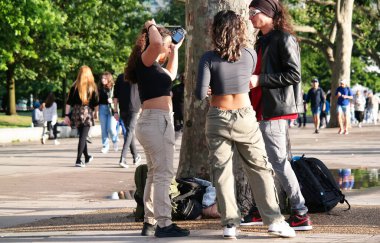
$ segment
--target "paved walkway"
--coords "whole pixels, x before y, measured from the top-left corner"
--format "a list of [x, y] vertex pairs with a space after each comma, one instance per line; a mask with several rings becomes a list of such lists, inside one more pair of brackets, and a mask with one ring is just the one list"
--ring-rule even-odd
[[[88, 145], [90, 152], [95, 158], [87, 168], [74, 167], [77, 139], [61, 139], [61, 145], [55, 146], [51, 140], [46, 145], [42, 145], [37, 142], [6, 144], [0, 145], [0, 242], [119, 242], [135, 242], [150, 241], [154, 238], [138, 237], [138, 231], [121, 232], [117, 231], [44, 232], [32, 233], [1, 233], [1, 228], [13, 226], [23, 223], [28, 223], [43, 219], [87, 212], [96, 210], [129, 207], [134, 207], [134, 200], [113, 200], [109, 198], [112, 192], [122, 190], [126, 191], [135, 189], [133, 178], [134, 168], [125, 169], [118, 167], [118, 160], [120, 152], [111, 151], [107, 154], [100, 153], [101, 145], [100, 138], [93, 138], [93, 144]], [[307, 156], [320, 158], [330, 168], [372, 168], [379, 169], [380, 147], [380, 126], [366, 126], [360, 129], [355, 127], [349, 135], [337, 135], [337, 129], [323, 129], [320, 134], [314, 134], [310, 123], [307, 128], [290, 128], [294, 156], [305, 153]], [[289, 240], [273, 238], [269, 238], [267, 234], [252, 234], [243, 232], [238, 241], [273, 242], [279, 241], [284, 242], [380, 242], [380, 235], [316, 234], [299, 235], [296, 239]], [[364, 193], [352, 191], [347, 193], [348, 200], [354, 205], [380, 205], [380, 189], [372, 189]], [[219, 241], [220, 232], [211, 230], [203, 231], [193, 231], [191, 236], [180, 241], [197, 242], [204, 240], [211, 242]], [[175, 159], [178, 164], [179, 151], [181, 136], [178, 137]], [[154, 239], [158, 242], [179, 241], [179, 239]], [[143, 149], [138, 145], [138, 149], [141, 154]]]

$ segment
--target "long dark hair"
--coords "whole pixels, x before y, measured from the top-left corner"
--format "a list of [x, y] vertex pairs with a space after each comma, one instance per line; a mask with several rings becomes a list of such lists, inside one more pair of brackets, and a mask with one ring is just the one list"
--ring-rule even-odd
[[291, 17], [287, 9], [282, 3], [283, 2], [278, 1], [278, 2], [280, 9], [278, 15], [277, 13], [273, 19], [274, 27], [274, 29], [281, 30], [285, 32], [287, 32], [295, 36], [295, 32], [292, 25], [291, 21]]
[[[274, 7], [275, 5], [276, 10], [273, 9], [274, 13], [273, 20], [274, 29], [279, 30], [290, 33], [295, 37], [295, 33], [293, 27], [291, 23], [291, 17], [288, 12], [286, 7], [283, 5], [281, 1], [277, 0], [267, 0], [267, 2], [270, 2]], [[258, 2], [259, 1], [251, 1], [249, 8], [257, 6]]]
[[246, 25], [242, 17], [231, 10], [222, 10], [215, 15], [212, 26], [212, 41], [216, 52], [223, 58], [229, 61], [234, 62], [240, 59], [241, 53], [240, 49], [246, 46], [247, 40], [247, 35], [246, 37], [247, 30]]
[[[136, 72], [136, 66], [139, 58], [141, 58], [141, 54], [146, 50], [149, 45], [149, 39], [147, 31], [144, 26], [141, 32], [137, 39], [132, 51], [129, 57], [128, 62], [124, 70], [124, 74], [125, 81], [128, 81], [132, 83], [136, 83], [138, 82]], [[163, 27], [157, 27], [158, 30], [162, 37], [163, 39], [164, 37], [172, 35], [170, 31]]]
[[52, 105], [55, 101], [55, 97], [53, 93], [51, 92], [50, 92], [47, 97], [45, 101], [45, 107], [48, 108], [52, 106]]

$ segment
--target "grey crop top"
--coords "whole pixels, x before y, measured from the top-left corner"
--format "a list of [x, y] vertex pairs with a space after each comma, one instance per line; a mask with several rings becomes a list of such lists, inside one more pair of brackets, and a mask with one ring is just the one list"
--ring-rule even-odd
[[250, 78], [255, 69], [257, 60], [257, 54], [253, 49], [245, 48], [241, 48], [241, 55], [239, 60], [235, 62], [229, 62], [226, 60], [221, 58], [217, 52], [213, 51], [208, 51], [204, 53], [200, 60], [198, 68], [198, 75], [195, 94], [198, 99], [202, 100], [207, 97], [207, 92], [210, 86], [213, 94], [216, 95], [239, 94], [249, 92], [249, 84]]
[[165, 72], [158, 62], [155, 61], [152, 66], [148, 67], [145, 66], [139, 57], [136, 69], [138, 81], [138, 87], [141, 103], [142, 103], [146, 100], [162, 96], [171, 96], [172, 82], [171, 77]]

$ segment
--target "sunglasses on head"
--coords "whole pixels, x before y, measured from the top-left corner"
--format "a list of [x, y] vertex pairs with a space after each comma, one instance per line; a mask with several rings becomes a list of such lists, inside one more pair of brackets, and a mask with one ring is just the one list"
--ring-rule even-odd
[[249, 12], [249, 17], [253, 17], [260, 13], [261, 13], [261, 11], [257, 9], [253, 9], [255, 10], [250, 9]]

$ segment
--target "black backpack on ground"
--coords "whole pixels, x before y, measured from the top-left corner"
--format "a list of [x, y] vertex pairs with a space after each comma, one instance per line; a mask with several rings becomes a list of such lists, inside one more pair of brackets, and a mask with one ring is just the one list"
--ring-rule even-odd
[[146, 181], [148, 168], [146, 164], [141, 164], [136, 168], [135, 172], [134, 177], [136, 188], [136, 190], [134, 194], [135, 202], [136, 200], [137, 206], [135, 212], [135, 220], [136, 222], [140, 222], [144, 220], [144, 204], [143, 200], [144, 192]]
[[203, 196], [206, 190], [206, 187], [199, 184], [195, 182], [194, 178], [177, 178], [176, 180], [178, 184], [177, 186], [180, 193], [180, 195], [171, 199], [173, 208], [172, 213], [173, 219], [180, 220], [192, 220], [196, 219], [201, 216], [203, 207], [202, 206], [202, 202]]
[[[183, 178], [174, 180], [179, 184], [175, 185], [172, 180], [171, 186], [178, 188], [178, 191], [171, 188], [170, 190], [170, 194], [172, 206], [172, 215], [173, 219], [180, 220], [192, 220], [198, 218], [202, 213], [202, 203], [203, 195], [206, 191], [206, 187], [202, 186], [195, 182], [194, 178]], [[148, 169], [146, 164], [142, 164], [137, 167], [135, 171], [134, 177], [136, 188], [134, 196], [137, 206], [135, 212], [135, 221], [140, 222], [144, 220], [144, 204], [143, 199]]]
[[292, 160], [292, 167], [297, 177], [301, 190], [302, 194], [305, 199], [305, 203], [308, 208], [309, 212], [313, 213], [322, 212], [328, 212], [335, 207], [338, 203], [342, 203], [342, 205], [345, 201], [348, 205], [348, 210], [350, 209], [350, 205], [343, 194], [333, 176], [329, 170], [321, 160], [314, 158], [304, 157], [304, 155], [296, 160]]

